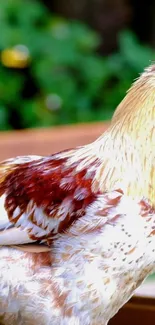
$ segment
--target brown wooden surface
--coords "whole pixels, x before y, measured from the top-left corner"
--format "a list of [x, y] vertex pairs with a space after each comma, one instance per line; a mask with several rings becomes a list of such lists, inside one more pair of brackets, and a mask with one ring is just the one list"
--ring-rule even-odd
[[108, 325], [155, 325], [155, 300], [150, 298], [138, 297], [134, 297], [118, 312], [116, 316], [111, 319]]
[[67, 126], [57, 127], [50, 129], [39, 129], [19, 131], [7, 132], [0, 132], [0, 160], [19, 155], [33, 154], [37, 155], [48, 155], [55, 152], [68, 148], [70, 148], [88, 143], [96, 139], [107, 127], [108, 123], [98, 123], [94, 124], [86, 124]]
[[[0, 160], [19, 155], [34, 154], [43, 155], [47, 155], [57, 151], [85, 144], [90, 142], [94, 140], [102, 133], [106, 130], [108, 123], [97, 123], [93, 124], [86, 124], [70, 126], [66, 126], [49, 129], [32, 130], [8, 132], [0, 132]], [[153, 283], [145, 284], [141, 287], [136, 295], [127, 303], [109, 323], [111, 325], [119, 324], [120, 325], [142, 325], [144, 324], [155, 325], [155, 286], [154, 281]]]

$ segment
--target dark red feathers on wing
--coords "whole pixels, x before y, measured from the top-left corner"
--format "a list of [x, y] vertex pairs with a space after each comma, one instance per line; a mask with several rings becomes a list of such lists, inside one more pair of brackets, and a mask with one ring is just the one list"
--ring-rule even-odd
[[[64, 219], [59, 223], [58, 232], [61, 232], [71, 225], [73, 221], [85, 214], [86, 207], [95, 200], [96, 196], [91, 190], [92, 182], [94, 177], [97, 164], [97, 160], [90, 171], [91, 165], [87, 168], [77, 171], [77, 167], [80, 161], [69, 165], [67, 163], [68, 158], [61, 158], [61, 155], [54, 155], [47, 158], [42, 158], [39, 160], [19, 164], [14, 168], [8, 174], [0, 185], [0, 196], [4, 193], [6, 194], [5, 207], [8, 213], [10, 221], [17, 222], [18, 218], [13, 221], [13, 213], [18, 206], [21, 212], [20, 216], [25, 212], [30, 201], [33, 201], [37, 207], [41, 207], [48, 218], [55, 218], [59, 219], [60, 215], [60, 208], [61, 204], [66, 205], [68, 210]], [[33, 223], [33, 214], [30, 219]]]

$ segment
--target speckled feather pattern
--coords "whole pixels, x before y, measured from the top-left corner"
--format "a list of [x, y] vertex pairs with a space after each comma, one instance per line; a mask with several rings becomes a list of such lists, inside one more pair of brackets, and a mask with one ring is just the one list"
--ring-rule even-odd
[[[110, 127], [99, 139], [88, 145], [54, 154], [49, 157], [31, 156], [19, 157], [0, 163], [0, 315], [0, 324], [9, 325], [106, 325], [110, 319], [133, 294], [135, 290], [149, 274], [155, 271], [155, 173], [154, 169], [155, 153], [154, 149], [155, 93], [155, 66], [151, 65], [133, 85], [124, 99], [115, 112]], [[36, 246], [31, 245], [36, 242]]]
[[[117, 191], [104, 195], [102, 195], [88, 210], [85, 216], [70, 227], [70, 230], [64, 234], [60, 234], [53, 244], [51, 252], [47, 252], [40, 254], [34, 254], [26, 253], [10, 248], [1, 248], [0, 253], [0, 281], [1, 285], [0, 296], [0, 320], [9, 325], [20, 324], [38, 324], [42, 325], [49, 324], [66, 325], [76, 324], [95, 325], [96, 323], [105, 324], [131, 296], [138, 285], [140, 285], [148, 273], [152, 272], [154, 268], [152, 261], [155, 261], [155, 237], [151, 234], [155, 224], [155, 217], [152, 213], [151, 207], [149, 212], [147, 203], [143, 201], [139, 203]], [[90, 222], [95, 226], [90, 230]], [[151, 223], [148, 221], [151, 217]], [[145, 212], [147, 209], [147, 217]]]

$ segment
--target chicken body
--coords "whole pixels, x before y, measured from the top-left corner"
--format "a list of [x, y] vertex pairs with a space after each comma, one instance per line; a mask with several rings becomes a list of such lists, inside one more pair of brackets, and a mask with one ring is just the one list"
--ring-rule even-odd
[[[133, 294], [135, 290], [149, 274], [155, 271], [155, 174], [154, 170], [155, 152], [154, 138], [155, 106], [155, 66], [150, 66], [136, 82], [117, 109], [112, 120], [110, 128], [98, 139], [94, 143], [78, 148], [66, 151], [47, 157], [19, 157], [1, 163], [0, 168], [0, 275], [0, 322], [5, 325], [35, 324], [44, 325], [94, 325], [99, 324], [106, 325], [109, 320]], [[40, 241], [37, 247], [31, 244]], [[44, 243], [43, 249], [40, 243]]]
[[[89, 208], [86, 215], [83, 219], [79, 219], [76, 225], [71, 226], [68, 233], [61, 235], [56, 239], [51, 252], [34, 253], [19, 251], [17, 249], [4, 247], [0, 251], [0, 319], [2, 324], [13, 325], [25, 324], [56, 325], [70, 325], [74, 324], [85, 325], [107, 324], [108, 321], [132, 295], [134, 291], [141, 283], [149, 273], [155, 270], [155, 236], [151, 237], [155, 222], [155, 215], [148, 211], [148, 205], [143, 202], [138, 203], [129, 198], [124, 196], [118, 192], [113, 192], [105, 198], [101, 196], [100, 200]], [[103, 200], [105, 203], [105, 210], [108, 206], [108, 217], [99, 215], [100, 207], [104, 209]], [[112, 201], [119, 202], [114, 206], [108, 203]], [[95, 226], [90, 228], [92, 221]], [[147, 210], [147, 217], [145, 214]]]

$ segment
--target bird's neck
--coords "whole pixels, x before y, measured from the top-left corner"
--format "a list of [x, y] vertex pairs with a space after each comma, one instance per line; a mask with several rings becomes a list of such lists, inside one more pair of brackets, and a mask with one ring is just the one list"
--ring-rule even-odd
[[[113, 117], [110, 127], [106, 133], [99, 139], [101, 154], [103, 160], [102, 173], [98, 173], [97, 181], [99, 181], [101, 189], [103, 187], [109, 190], [120, 187], [127, 194], [135, 196], [143, 196], [147, 198], [155, 205], [155, 170], [154, 166], [155, 162], [155, 89], [152, 84], [148, 84], [145, 80], [145, 76], [139, 79], [132, 87], [125, 98], [118, 107]], [[101, 178], [99, 179], [99, 174]]]

